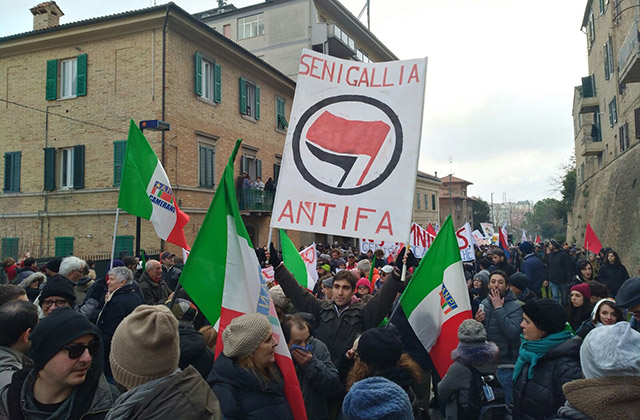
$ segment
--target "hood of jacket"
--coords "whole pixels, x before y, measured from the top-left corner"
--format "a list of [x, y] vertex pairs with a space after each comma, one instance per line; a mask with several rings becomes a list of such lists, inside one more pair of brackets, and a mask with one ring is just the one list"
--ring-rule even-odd
[[606, 418], [617, 419], [627, 419], [636, 418], [640, 410], [640, 377], [634, 376], [617, 376], [577, 380], [567, 383], [563, 387], [563, 391], [569, 403], [576, 409], [587, 416], [594, 419]]
[[8, 347], [0, 346], [0, 370], [4, 370], [8, 368], [16, 371], [22, 368], [23, 355], [20, 353]]
[[[492, 342], [470, 344], [460, 343], [456, 349], [454, 349], [451, 355], [452, 359], [466, 365], [472, 365], [482, 372], [489, 371], [495, 371], [498, 361], [499, 350], [496, 344]], [[480, 369], [481, 365], [483, 369]]]
[[579, 360], [580, 356], [580, 348], [582, 343], [582, 339], [578, 336], [568, 339], [560, 344], [550, 349], [542, 358], [546, 359], [550, 359], [562, 357], [571, 357], [575, 358]]

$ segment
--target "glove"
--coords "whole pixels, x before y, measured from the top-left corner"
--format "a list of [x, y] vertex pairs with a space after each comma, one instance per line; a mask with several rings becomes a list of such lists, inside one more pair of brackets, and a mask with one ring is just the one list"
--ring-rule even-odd
[[[411, 251], [410, 249], [409, 252], [407, 259], [407, 268], [412, 267], [416, 267], [419, 265], [419, 261], [415, 257]], [[396, 259], [395, 266], [401, 268], [403, 264], [403, 260], [406, 249], [406, 247], [402, 247], [402, 248]]]
[[269, 246], [269, 262], [272, 266], [274, 269], [279, 266], [282, 261], [279, 257], [279, 253], [278, 252], [275, 248], [273, 242], [271, 242]]

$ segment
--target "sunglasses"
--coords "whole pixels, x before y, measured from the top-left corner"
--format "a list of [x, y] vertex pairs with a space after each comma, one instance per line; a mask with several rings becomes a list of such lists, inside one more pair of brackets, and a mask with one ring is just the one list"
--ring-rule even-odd
[[89, 350], [89, 354], [93, 356], [97, 350], [100, 343], [97, 341], [91, 341], [89, 344], [85, 345], [81, 343], [63, 346], [63, 350], [64, 349], [68, 350], [68, 357], [71, 359], [77, 359], [84, 354], [85, 350]]

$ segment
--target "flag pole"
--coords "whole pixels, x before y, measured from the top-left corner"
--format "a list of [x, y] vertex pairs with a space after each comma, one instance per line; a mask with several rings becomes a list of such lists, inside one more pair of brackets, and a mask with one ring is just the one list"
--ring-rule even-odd
[[109, 269], [113, 268], [114, 255], [115, 251], [115, 245], [117, 233], [118, 220], [119, 216], [119, 210], [120, 210], [117, 206], [116, 211], [115, 222], [114, 227], [113, 238], [111, 252], [111, 256], [110, 260]]
[[270, 225], [269, 230], [269, 232], [267, 244], [267, 248], [269, 248], [272, 240], [272, 233], [273, 229]]

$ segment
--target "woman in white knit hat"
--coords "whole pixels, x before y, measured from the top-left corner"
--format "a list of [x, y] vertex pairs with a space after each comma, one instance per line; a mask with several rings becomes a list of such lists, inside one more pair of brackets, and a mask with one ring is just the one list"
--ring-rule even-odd
[[208, 380], [219, 401], [225, 419], [277, 419], [282, 420], [293, 419], [293, 414], [284, 394], [284, 381], [275, 361], [275, 348], [278, 343], [272, 333], [271, 325], [264, 314], [246, 314], [233, 319], [222, 332], [223, 350], [216, 360]]

